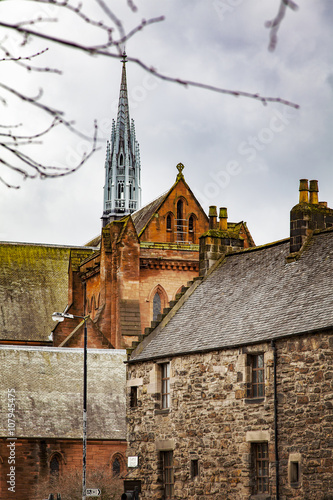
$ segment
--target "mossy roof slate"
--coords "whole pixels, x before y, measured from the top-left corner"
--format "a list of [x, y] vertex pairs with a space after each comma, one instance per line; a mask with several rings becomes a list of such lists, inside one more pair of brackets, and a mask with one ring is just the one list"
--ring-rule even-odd
[[290, 263], [285, 262], [289, 252], [289, 240], [228, 255], [194, 290], [192, 294], [188, 290], [188, 298], [169, 321], [160, 325], [133, 351], [130, 362], [233, 347], [270, 340], [311, 331], [333, 328], [332, 292], [333, 288], [333, 230], [328, 230], [314, 235], [298, 260]]
[[[35, 438], [82, 439], [83, 349], [70, 349], [55, 347], [0, 346], [0, 435], [4, 436], [8, 435], [8, 389], [15, 389], [15, 437]], [[88, 424], [87, 429], [88, 439], [109, 439], [122, 440], [126, 439], [125, 408], [125, 394], [126, 377], [125, 368], [126, 350], [105, 349], [88, 349], [87, 362], [87, 383], [88, 399], [87, 412]]]
[[0, 339], [11, 341], [47, 341], [54, 324], [51, 318], [53, 311], [62, 310], [67, 306], [68, 291], [68, 266], [71, 247], [63, 246], [0, 242]]

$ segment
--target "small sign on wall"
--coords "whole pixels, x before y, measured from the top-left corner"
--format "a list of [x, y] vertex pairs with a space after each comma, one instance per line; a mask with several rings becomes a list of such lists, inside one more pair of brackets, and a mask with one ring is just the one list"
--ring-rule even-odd
[[132, 468], [134, 467], [138, 467], [138, 456], [129, 456], [128, 459], [128, 465], [129, 469], [131, 466]]

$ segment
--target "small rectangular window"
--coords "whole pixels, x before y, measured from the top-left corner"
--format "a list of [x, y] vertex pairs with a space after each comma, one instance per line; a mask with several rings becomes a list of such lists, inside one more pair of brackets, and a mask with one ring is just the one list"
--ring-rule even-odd
[[199, 474], [199, 464], [198, 459], [192, 459], [191, 462], [191, 478], [197, 477]]
[[249, 355], [248, 360], [250, 371], [250, 381], [248, 382], [248, 386], [247, 397], [252, 398], [263, 398], [265, 395], [264, 365], [264, 354], [256, 354], [254, 355]]
[[170, 363], [164, 363], [160, 365], [161, 367], [161, 393], [162, 405], [162, 409], [165, 409], [170, 407]]
[[252, 451], [254, 467], [254, 493], [256, 494], [269, 492], [269, 471], [268, 448], [268, 442], [262, 443], [252, 443]]
[[136, 408], [137, 406], [137, 401], [138, 403], [137, 396], [137, 389], [139, 389], [135, 386], [132, 386], [130, 389], [130, 407], [132, 408]]
[[290, 482], [292, 486], [296, 486], [299, 484], [300, 478], [300, 463], [297, 461], [291, 461], [289, 465], [290, 469]]
[[298, 483], [299, 481], [299, 463], [297, 462], [291, 462], [290, 467], [290, 471], [291, 483]]
[[172, 498], [174, 491], [174, 483], [173, 460], [173, 451], [165, 451], [161, 453], [162, 469], [163, 476], [164, 498], [167, 499]]

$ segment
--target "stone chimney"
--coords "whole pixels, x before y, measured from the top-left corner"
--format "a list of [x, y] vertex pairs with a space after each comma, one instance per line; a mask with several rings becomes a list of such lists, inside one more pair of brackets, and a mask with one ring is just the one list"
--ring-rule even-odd
[[210, 206], [209, 209], [209, 229], [216, 229], [217, 227], [217, 207], [215, 206]]
[[304, 244], [316, 229], [325, 229], [333, 226], [333, 210], [327, 207], [327, 203], [318, 201], [318, 180], [311, 180], [309, 185], [307, 179], [300, 179], [299, 196], [299, 203], [293, 207], [290, 213], [290, 253], [293, 254], [299, 251]]
[[244, 249], [244, 239], [237, 233], [228, 228], [227, 215], [227, 208], [224, 207], [219, 209], [219, 226], [217, 223], [217, 210], [216, 206], [211, 206], [209, 209], [209, 230], [200, 237], [199, 246], [199, 276], [205, 276], [214, 263], [224, 255], [233, 251]]

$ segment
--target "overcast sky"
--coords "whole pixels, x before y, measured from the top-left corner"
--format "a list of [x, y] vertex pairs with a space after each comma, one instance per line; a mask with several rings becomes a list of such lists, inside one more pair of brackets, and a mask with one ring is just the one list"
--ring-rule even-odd
[[[298, 201], [299, 178], [318, 179], [321, 199], [333, 207], [332, 132], [332, 101], [333, 79], [332, 31], [333, 11], [331, 0], [301, 2], [297, 13], [289, 9], [278, 33], [278, 44], [275, 52], [268, 52], [269, 33], [263, 24], [277, 14], [279, 0], [206, 0], [137, 0], [138, 13], [134, 15], [124, 3], [107, 0], [107, 4], [114, 9], [129, 31], [144, 18], [165, 15], [165, 21], [145, 28], [126, 44], [128, 56], [141, 58], [145, 63], [168, 75], [201, 82], [228, 89], [258, 93], [264, 96], [285, 98], [300, 105], [299, 111], [276, 103], [265, 106], [254, 100], [234, 97], [157, 80], [132, 63], [126, 64], [131, 116], [135, 121], [137, 138], [140, 144], [143, 204], [147, 203], [170, 188], [175, 179], [177, 162], [184, 163], [186, 180], [206, 211], [209, 205], [227, 206], [230, 222], [245, 220], [257, 245], [289, 237], [289, 211]], [[9, 189], [0, 183], [0, 240], [5, 241], [82, 245], [100, 232], [103, 198], [105, 149], [111, 130], [111, 119], [116, 118], [121, 72], [121, 62], [108, 58], [98, 58], [40, 41], [25, 48], [19, 48], [17, 35], [6, 32], [13, 51], [49, 48], [48, 53], [40, 57], [40, 64], [60, 68], [64, 75], [29, 73], [11, 63], [1, 63], [1, 81], [34, 97], [43, 86], [42, 101], [64, 111], [67, 119], [75, 120], [77, 128], [87, 134], [92, 134], [94, 118], [99, 124], [100, 150], [75, 174], [59, 179], [21, 181], [2, 166], [0, 175], [8, 181], [22, 184], [19, 190]], [[44, 25], [44, 30], [86, 43], [94, 39], [95, 34], [72, 16], [37, 5], [34, 12], [25, 10], [27, 2], [11, 0], [0, 4], [1, 19], [16, 20], [39, 14], [61, 15], [58, 26]], [[51, 165], [73, 166], [87, 146], [87, 141], [59, 127], [31, 153]], [[2, 124], [11, 125], [23, 123], [25, 132], [36, 133], [49, 123], [42, 113], [21, 104], [0, 89], [0, 99], [7, 98], [7, 106], [0, 102]], [[98, 20], [108, 20], [92, 0], [85, 0], [82, 5]], [[0, 29], [1, 40], [5, 35], [5, 30]]]

